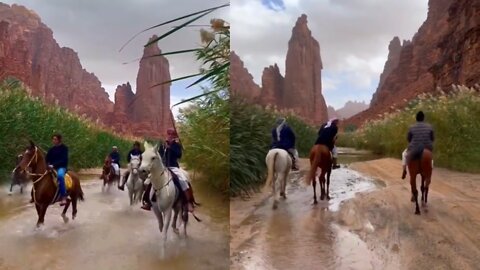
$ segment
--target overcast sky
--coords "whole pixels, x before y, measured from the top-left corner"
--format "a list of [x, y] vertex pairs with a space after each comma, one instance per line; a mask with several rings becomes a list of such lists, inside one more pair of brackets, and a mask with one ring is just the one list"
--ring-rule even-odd
[[[122, 63], [141, 57], [143, 52], [143, 46], [153, 34], [161, 34], [171, 29], [174, 24], [148, 31], [138, 37], [121, 52], [118, 51], [124, 43], [137, 32], [162, 22], [190, 13], [229, 2], [225, 0], [127, 0], [35, 0], [0, 0], [8, 4], [21, 4], [36, 12], [47, 26], [52, 29], [56, 41], [63, 47], [70, 47], [78, 53], [82, 65], [87, 71], [95, 73], [112, 99], [117, 85], [122, 84], [128, 81], [134, 87], [139, 66], [138, 61], [124, 66]], [[159, 47], [163, 52], [181, 49], [190, 49], [200, 44], [199, 27], [182, 30], [159, 42]], [[175, 78], [198, 72], [199, 65], [196, 61], [193, 54], [179, 56], [169, 56], [171, 77]], [[171, 90], [171, 104], [200, 93], [198, 89], [185, 90], [187, 82], [173, 83]], [[194, 24], [208, 24], [211, 18], [217, 17], [229, 20], [229, 12], [228, 7], [208, 15]]]
[[231, 5], [232, 42], [231, 49], [237, 52], [254, 78], [257, 84], [261, 84], [261, 75], [263, 68], [276, 62], [284, 76], [285, 60], [288, 42], [290, 38], [292, 29], [298, 17], [304, 12], [308, 17], [308, 25], [315, 39], [319, 40], [323, 67], [322, 73], [323, 93], [328, 105], [332, 105], [337, 109], [345, 104], [349, 100], [365, 101], [369, 102], [376, 88], [388, 54], [388, 45], [394, 36], [399, 36], [400, 40], [411, 39], [426, 18], [428, 0], [269, 0], [232, 0]]

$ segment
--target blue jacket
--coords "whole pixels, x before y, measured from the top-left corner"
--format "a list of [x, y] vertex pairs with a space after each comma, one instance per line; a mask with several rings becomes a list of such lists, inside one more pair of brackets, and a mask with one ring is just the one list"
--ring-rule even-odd
[[114, 163], [118, 164], [120, 167], [120, 156], [119, 152], [113, 152], [113, 151], [109, 154], [111, 155], [109, 155], [113, 162]]
[[280, 132], [280, 141], [277, 140], [277, 133], [276, 128], [272, 129], [272, 147], [270, 148], [278, 148], [283, 149], [288, 151], [288, 149], [295, 148], [295, 139], [296, 141], [295, 135], [291, 128], [287, 125], [285, 125]]
[[54, 146], [48, 150], [46, 158], [46, 161], [48, 165], [53, 165], [54, 169], [65, 168], [69, 167], [68, 166], [68, 147], [63, 144], [61, 144], [57, 146]]
[[159, 151], [165, 166], [170, 167], [175, 167], [179, 168], [179, 164], [178, 161], [182, 156], [182, 148], [180, 144], [176, 142], [172, 142], [168, 148], [166, 147], [162, 144]]
[[140, 154], [140, 156], [144, 153], [139, 149], [140, 150], [134, 149], [133, 149], [128, 153], [127, 158], [127, 162], [130, 163], [131, 157], [131, 155], [135, 156], [139, 156]]

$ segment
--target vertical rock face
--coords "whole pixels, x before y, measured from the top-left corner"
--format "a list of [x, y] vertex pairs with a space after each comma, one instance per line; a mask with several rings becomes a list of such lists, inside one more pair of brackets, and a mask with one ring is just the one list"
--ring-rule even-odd
[[318, 42], [312, 37], [311, 32], [307, 27], [307, 15], [302, 15], [297, 21], [295, 26], [292, 31], [292, 36], [289, 42], [286, 60], [285, 91], [285, 106], [291, 108], [303, 118], [312, 123], [318, 124], [326, 121], [328, 117], [326, 103], [323, 97], [322, 92], [321, 76], [322, 62], [320, 56], [320, 47]]
[[379, 84], [377, 88], [377, 90], [374, 94], [372, 98], [371, 103], [374, 104], [376, 103], [376, 98], [386, 79], [391, 73], [398, 65], [400, 60], [400, 57], [402, 46], [398, 37], [394, 37], [390, 43], [389, 46], [389, 52], [387, 60], [384, 67], [384, 70], [380, 76]]
[[32, 90], [31, 94], [42, 98], [48, 103], [58, 102], [58, 104], [80, 114], [84, 114], [94, 120], [105, 121], [109, 112], [113, 111], [113, 103], [108, 99], [108, 95], [95, 75], [82, 68], [77, 53], [68, 48], [61, 48], [54, 39], [52, 31], [42, 23], [38, 15], [24, 7], [13, 4], [12, 6], [0, 3], [0, 80], [12, 76], [24, 82]]
[[259, 98], [261, 90], [259, 86], [254, 82], [253, 77], [244, 66], [244, 63], [234, 51], [231, 51], [230, 58], [230, 83], [231, 87], [230, 90], [232, 95], [238, 97], [251, 101], [255, 101]]
[[86, 71], [81, 65], [77, 53], [70, 48], [60, 47], [53, 38], [53, 33], [47, 26], [42, 23], [38, 15], [22, 6], [14, 5], [10, 6], [0, 2], [0, 80], [12, 76], [22, 81], [31, 90], [31, 94], [39, 97], [51, 104], [55, 103], [81, 115], [85, 115], [94, 120], [121, 133], [156, 138], [164, 137], [166, 129], [172, 126], [172, 120], [170, 112], [170, 84], [151, 87], [157, 84], [170, 80], [169, 63], [165, 57], [147, 57], [161, 52], [156, 43], [144, 49], [144, 57], [141, 61], [137, 78], [137, 90], [135, 95], [129, 83], [118, 86], [115, 93], [115, 104], [109, 100], [108, 95], [95, 75]]
[[[146, 135], [153, 136], [160, 136], [164, 135], [167, 128], [172, 126], [170, 111], [170, 84], [161, 84], [170, 80], [169, 65], [168, 61], [164, 56], [149, 57], [161, 53], [161, 52], [156, 42], [145, 48], [137, 76], [137, 90], [135, 95], [135, 99], [132, 105], [132, 112], [131, 119], [136, 123], [142, 123], [151, 131]], [[153, 36], [149, 41], [158, 37]], [[138, 131], [142, 133], [147, 131]]]
[[232, 94], [237, 96], [241, 96], [251, 102], [265, 106], [270, 105], [274, 105], [279, 109], [292, 111], [298, 116], [309, 123], [318, 125], [328, 120], [327, 107], [322, 93], [321, 74], [322, 64], [320, 56], [320, 49], [319, 44], [312, 36], [308, 28], [306, 15], [302, 15], [297, 21], [295, 26], [292, 31], [292, 36], [290, 40], [286, 60], [286, 72], [285, 79], [281, 74], [277, 64], [268, 67], [263, 70], [262, 79], [262, 88], [258, 87], [240, 59], [233, 51], [231, 54], [231, 64], [230, 75]]
[[267, 67], [263, 70], [262, 79], [262, 90], [261, 94], [260, 99], [261, 104], [267, 105], [269, 104], [273, 104], [280, 108], [285, 108], [285, 102], [284, 98], [285, 94], [284, 79], [279, 70], [277, 63], [272, 66]]
[[361, 125], [366, 119], [374, 119], [380, 114], [405, 105], [407, 101], [415, 98], [418, 94], [433, 91], [438, 87], [447, 90], [451, 84], [461, 84], [471, 86], [480, 82], [480, 2], [476, 0], [430, 0], [428, 15], [426, 20], [410, 42], [404, 43], [401, 49], [398, 65], [388, 73], [389, 65], [386, 64], [384, 73], [389, 74], [381, 81], [368, 110], [353, 117], [349, 121], [354, 124]]

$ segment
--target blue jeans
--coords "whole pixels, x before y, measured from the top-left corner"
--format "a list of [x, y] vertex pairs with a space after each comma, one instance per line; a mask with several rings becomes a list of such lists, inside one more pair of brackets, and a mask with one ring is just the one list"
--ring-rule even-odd
[[66, 188], [65, 183], [65, 179], [64, 179], [66, 171], [66, 168], [58, 168], [57, 171], [57, 178], [59, 186], [60, 196], [64, 197], [67, 196]]

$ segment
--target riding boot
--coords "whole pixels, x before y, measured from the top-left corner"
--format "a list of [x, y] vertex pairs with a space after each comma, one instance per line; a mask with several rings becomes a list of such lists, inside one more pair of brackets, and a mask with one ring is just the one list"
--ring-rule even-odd
[[151, 210], [151, 206], [152, 206], [150, 199], [150, 193], [152, 185], [153, 184], [148, 184], [146, 188], [143, 195], [142, 202], [143, 200], [143, 206], [142, 204], [141, 209], [143, 209], [149, 211]]
[[337, 158], [333, 158], [332, 161], [333, 159], [332, 169], [337, 169], [341, 167], [337, 164]]
[[299, 169], [297, 165], [297, 161], [296, 158], [293, 157], [292, 160], [292, 171], [298, 171]]
[[122, 185], [118, 186], [118, 189], [122, 190], [123, 192], [125, 184], [128, 179], [129, 173], [129, 171], [127, 171], [122, 179], [121, 184]]
[[404, 179], [406, 178], [407, 171], [406, 170], [406, 166], [405, 165], [401, 166], [403, 167], [402, 176], [401, 178]]
[[184, 191], [183, 192], [186, 200], [187, 208], [189, 212], [193, 212], [194, 210], [194, 202], [193, 193], [191, 188], [188, 189]]

